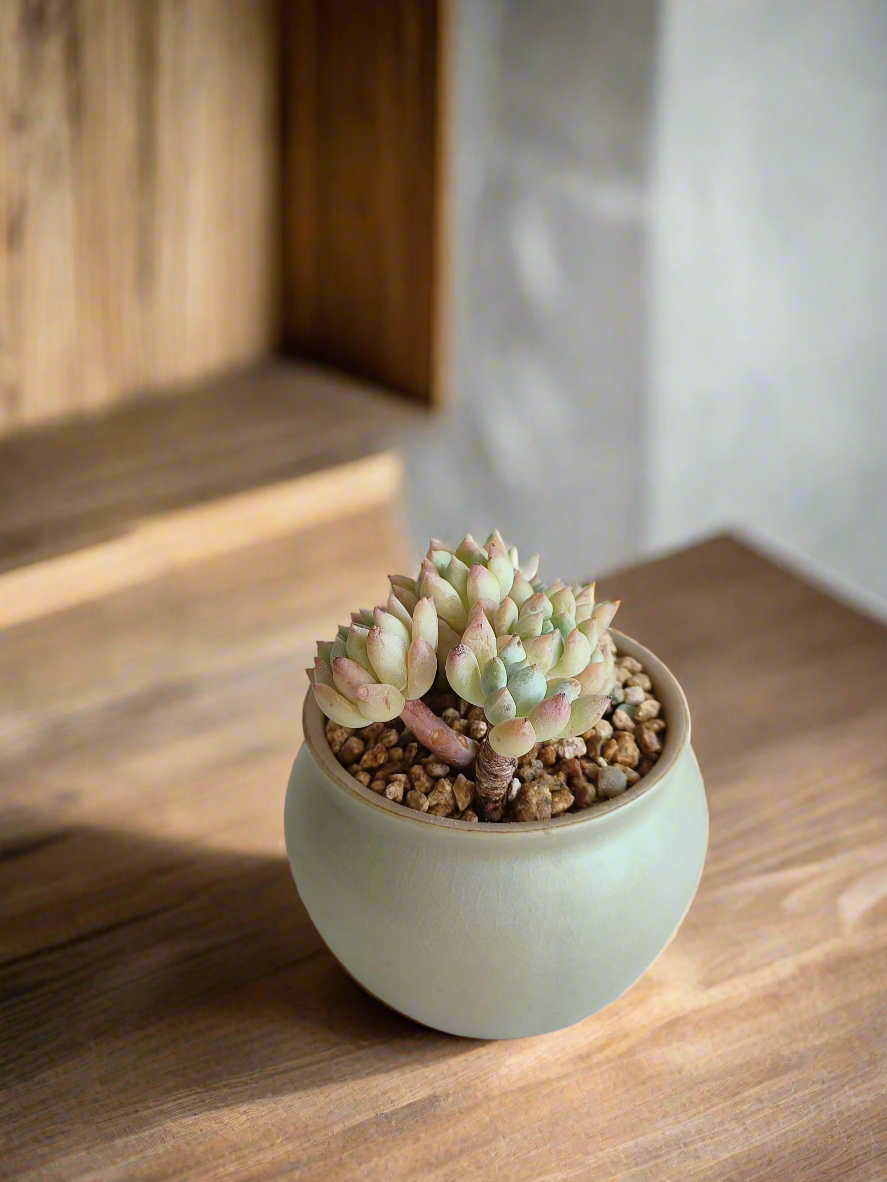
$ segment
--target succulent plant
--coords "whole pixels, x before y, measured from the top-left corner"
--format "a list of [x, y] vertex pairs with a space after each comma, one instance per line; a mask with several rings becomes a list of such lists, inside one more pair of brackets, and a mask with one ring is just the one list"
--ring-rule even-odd
[[[619, 602], [594, 602], [594, 586], [537, 583], [538, 555], [521, 568], [517, 551], [496, 530], [482, 547], [469, 534], [454, 551], [433, 539], [417, 577], [391, 575], [387, 606], [353, 614], [351, 627], [342, 627], [332, 644], [319, 643], [312, 678], [317, 703], [326, 715], [343, 726], [359, 727], [401, 716], [425, 746], [458, 767], [476, 762], [477, 795], [488, 819], [499, 819], [516, 760], [539, 743], [584, 733], [604, 715], [614, 683], [614, 646], [607, 632]], [[482, 747], [451, 729], [419, 701], [434, 683], [440, 665], [451, 688], [471, 705], [482, 707], [491, 729]]]

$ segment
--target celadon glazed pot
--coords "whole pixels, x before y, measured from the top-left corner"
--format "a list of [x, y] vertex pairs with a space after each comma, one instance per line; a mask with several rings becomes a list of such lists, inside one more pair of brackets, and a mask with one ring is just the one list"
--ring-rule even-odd
[[690, 744], [690, 719], [686, 699], [675, 677], [654, 655], [629, 638], [614, 632], [619, 654], [639, 658], [650, 677], [668, 723], [663, 751], [653, 769], [622, 796], [584, 811], [543, 822], [488, 824], [432, 817], [392, 803], [358, 784], [339, 764], [327, 745], [323, 716], [309, 690], [304, 709], [305, 742], [292, 768], [285, 803], [286, 848], [297, 887], [311, 918], [333, 955], [367, 992], [413, 1020], [452, 1034], [485, 1039], [517, 1038], [550, 1032], [585, 1019], [619, 996], [641, 976], [674, 936], [694, 896], [703, 868], [708, 836], [708, 814], [702, 778]]

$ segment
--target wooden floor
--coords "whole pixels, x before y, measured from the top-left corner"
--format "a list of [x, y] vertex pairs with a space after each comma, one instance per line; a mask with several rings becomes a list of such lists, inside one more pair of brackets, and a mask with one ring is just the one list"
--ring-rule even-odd
[[887, 1161], [887, 632], [725, 538], [607, 580], [606, 591], [623, 596], [620, 626], [657, 651], [686, 687], [711, 810], [711, 849], [699, 895], [678, 937], [641, 982], [600, 1014], [565, 1032], [515, 1043], [477, 1043], [436, 1034], [393, 1014], [363, 994], [327, 955], [300, 906], [284, 858], [281, 821], [285, 780], [299, 744], [300, 703], [311, 644], [356, 606], [379, 601], [386, 573], [402, 564], [402, 534], [393, 513], [379, 506], [340, 521], [194, 561], [132, 586], [8, 628], [0, 642], [0, 1177], [37, 1180], [276, 1179], [577, 1179], [884, 1182]]

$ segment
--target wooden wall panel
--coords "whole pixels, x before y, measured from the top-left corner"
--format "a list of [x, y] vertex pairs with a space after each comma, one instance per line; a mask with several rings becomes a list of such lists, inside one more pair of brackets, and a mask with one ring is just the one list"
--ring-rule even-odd
[[351, 370], [426, 402], [439, 394], [441, 228], [442, 68], [445, 0], [282, 0], [284, 51], [284, 323], [287, 339], [299, 352]]
[[276, 0], [1, 0], [0, 22], [0, 432], [114, 402], [147, 389], [157, 389], [250, 361], [272, 347], [279, 337], [279, 17]]

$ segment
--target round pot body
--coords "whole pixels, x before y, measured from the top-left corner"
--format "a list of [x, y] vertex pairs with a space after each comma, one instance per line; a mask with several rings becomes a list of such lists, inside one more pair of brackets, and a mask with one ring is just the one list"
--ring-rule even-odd
[[577, 1023], [611, 1002], [642, 975], [675, 934], [694, 896], [702, 872], [708, 836], [708, 815], [702, 779], [691, 746], [687, 703], [675, 678], [655, 656], [628, 638], [614, 632], [620, 654], [637, 656], [651, 677], [668, 723], [664, 749], [652, 771], [616, 800], [546, 822], [485, 824], [430, 817], [389, 802], [358, 784], [338, 763], [326, 743], [323, 717], [309, 691], [304, 709], [305, 741], [292, 769], [285, 804], [285, 839], [292, 872], [305, 907], [333, 955], [370, 994], [418, 1022], [460, 1036], [501, 1039], [536, 1035]]

